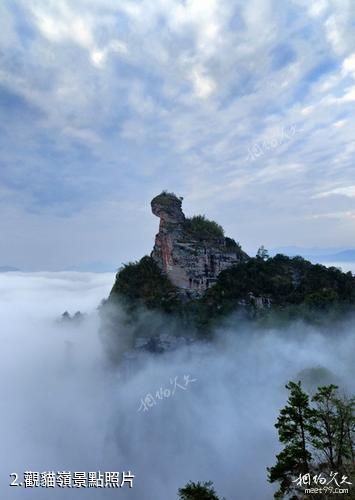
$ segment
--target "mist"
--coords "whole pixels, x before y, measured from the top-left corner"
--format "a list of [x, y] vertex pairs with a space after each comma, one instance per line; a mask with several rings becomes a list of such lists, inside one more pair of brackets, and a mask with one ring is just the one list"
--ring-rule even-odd
[[[335, 382], [346, 392], [355, 392], [354, 342], [354, 320], [345, 320], [342, 328], [323, 332], [296, 322], [283, 331], [254, 331], [249, 325], [240, 326], [238, 318], [230, 318], [225, 327], [217, 331], [215, 343], [195, 343], [161, 355], [143, 354], [136, 359], [126, 359], [121, 366], [113, 366], [108, 361], [99, 331], [98, 304], [108, 294], [114, 279], [112, 274], [66, 273], [11, 273], [0, 276], [0, 310], [1, 344], [0, 375], [1, 422], [0, 431], [0, 497], [5, 499], [92, 498], [119, 498], [131, 500], [177, 500], [177, 490], [189, 481], [213, 481], [219, 497], [228, 500], [271, 500], [274, 489], [267, 481], [266, 467], [274, 464], [279, 445], [274, 425], [280, 409], [287, 401], [287, 392], [284, 386], [288, 381], [303, 378], [308, 385]], [[18, 472], [20, 482], [24, 471], [131, 471], [135, 476], [132, 489], [125, 486], [119, 489], [69, 488], [59, 489], [10, 487], [10, 473]], [[56, 321], [65, 310], [73, 313], [78, 310], [87, 313], [81, 323]], [[142, 403], [150, 393], [156, 402], [144, 408]], [[161, 390], [166, 394], [160, 399], [155, 396]]]

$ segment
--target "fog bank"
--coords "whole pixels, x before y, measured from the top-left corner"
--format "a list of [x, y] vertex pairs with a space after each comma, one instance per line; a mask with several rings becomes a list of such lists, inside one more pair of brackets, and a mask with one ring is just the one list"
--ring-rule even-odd
[[[354, 323], [349, 321], [339, 330], [325, 334], [301, 324], [294, 324], [284, 331], [255, 332], [247, 325], [236, 333], [232, 319], [229, 327], [217, 332], [218, 341], [212, 345], [197, 344], [158, 356], [147, 355], [137, 363], [132, 360], [130, 370], [113, 369], [106, 359], [98, 331], [97, 305], [108, 293], [113, 282], [113, 274], [65, 273], [41, 273], [31, 274], [11, 273], [0, 276], [0, 327], [1, 335], [0, 392], [1, 410], [0, 497], [5, 499], [116, 498], [131, 500], [176, 500], [176, 491], [188, 481], [213, 481], [219, 496], [231, 500], [271, 500], [274, 492], [266, 479], [266, 467], [274, 464], [278, 443], [274, 423], [287, 398], [285, 383], [302, 375], [310, 385], [317, 373], [308, 370], [322, 366], [328, 369], [320, 383], [337, 382], [347, 391], [354, 392]], [[131, 471], [136, 475], [133, 489], [58, 489], [9, 487], [10, 473], [17, 472], [20, 478], [24, 471], [99, 471]], [[68, 322], [60, 324], [54, 320], [65, 310], [87, 312], [87, 316], [79, 325]], [[141, 403], [151, 393], [156, 403], [140, 410]], [[162, 389], [165, 393], [160, 400], [156, 395]]]

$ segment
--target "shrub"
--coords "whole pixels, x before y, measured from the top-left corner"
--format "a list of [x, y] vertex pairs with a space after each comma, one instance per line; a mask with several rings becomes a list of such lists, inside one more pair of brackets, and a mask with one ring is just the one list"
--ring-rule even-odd
[[224, 238], [224, 230], [220, 225], [213, 221], [206, 219], [204, 215], [198, 215], [186, 219], [184, 228], [186, 237], [197, 240], [205, 240], [220, 239]]
[[111, 298], [119, 298], [124, 302], [132, 306], [143, 305], [149, 309], [160, 309], [166, 312], [171, 312], [177, 304], [176, 290], [166, 275], [163, 274], [153, 259], [149, 256], [145, 256], [138, 262], [130, 263], [122, 267], [117, 274], [115, 283], [110, 295]]

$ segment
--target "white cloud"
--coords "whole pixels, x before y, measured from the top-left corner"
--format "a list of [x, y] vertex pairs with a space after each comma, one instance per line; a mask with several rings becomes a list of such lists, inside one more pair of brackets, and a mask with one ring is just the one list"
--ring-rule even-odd
[[196, 96], [202, 99], [210, 97], [216, 89], [216, 85], [214, 81], [207, 75], [206, 71], [202, 68], [194, 68], [192, 71], [191, 78]]
[[317, 214], [313, 214], [309, 215], [309, 218], [314, 219], [332, 219], [338, 221], [345, 221], [347, 218], [352, 224], [352, 222], [355, 218], [355, 211], [335, 211], [333, 212], [321, 213]]
[[350, 74], [354, 79], [355, 77], [355, 53], [353, 53], [345, 59], [344, 59], [342, 67], [344, 76], [345, 75]]
[[355, 101], [355, 85], [351, 87], [350, 87], [345, 90], [345, 94], [340, 99], [341, 102], [351, 102]]
[[[6, 30], [0, 33], [0, 43], [4, 56], [0, 73], [1, 86], [14, 94], [12, 102], [35, 109], [38, 115], [31, 120], [18, 119], [19, 112], [5, 110], [7, 127], [3, 131], [1, 180], [6, 184], [15, 179], [30, 179], [18, 190], [29, 207], [37, 199], [49, 210], [61, 209], [61, 203], [77, 211], [79, 206], [124, 197], [145, 200], [149, 214], [149, 197], [166, 185], [194, 198], [196, 210], [204, 212], [206, 205], [229, 204], [238, 208], [241, 217], [257, 222], [266, 213], [274, 225], [269, 234], [276, 239], [293, 238], [296, 232], [301, 240], [315, 238], [317, 231], [303, 226], [301, 221], [313, 209], [307, 202], [314, 194], [328, 189], [323, 185], [351, 184], [354, 128], [353, 114], [354, 92], [350, 77], [354, 74], [354, 43], [349, 35], [353, 10], [352, 4], [344, 0], [312, 3], [302, 0], [281, 3], [276, 11], [271, 0], [233, 1], [162, 0], [141, 2], [104, 0], [53, 1], [29, 0], [16, 11], [5, 8]], [[252, 162], [247, 161], [249, 146], [294, 123], [304, 132]], [[325, 233], [330, 240], [334, 231], [345, 244], [353, 244], [353, 231], [333, 225]], [[17, 32], [19, 21], [14, 18], [22, 12], [31, 32], [25, 43], [26, 31]], [[317, 75], [315, 69], [327, 66], [327, 58], [341, 69]], [[240, 239], [248, 240], [256, 237], [251, 223]], [[283, 223], [283, 213], [292, 218], [281, 233], [278, 225]], [[55, 189], [45, 188], [50, 180]], [[297, 211], [300, 220], [291, 217]]]
[[353, 23], [355, 12], [355, 6], [353, 0], [332, 0], [330, 3], [330, 14], [325, 23], [327, 37], [335, 53], [340, 54], [346, 54], [354, 49], [353, 40]]
[[315, 106], [311, 105], [309, 106], [307, 106], [301, 109], [301, 114], [306, 116], [312, 114], [312, 113], [315, 109]]
[[90, 58], [93, 64], [98, 67], [102, 67], [110, 54], [127, 54], [127, 47], [125, 43], [118, 39], [111, 39], [105, 44], [100, 44], [95, 34], [95, 29], [99, 26], [99, 22], [92, 13], [82, 15], [68, 3], [63, 2], [59, 5], [48, 4], [44, 9], [42, 5], [35, 4], [33, 7], [33, 14], [40, 32], [51, 42], [58, 43], [72, 42], [83, 48], [88, 50]]
[[[196, 343], [159, 356], [146, 354], [115, 365], [108, 363], [104, 347], [121, 350], [123, 337], [135, 335], [120, 311], [116, 310], [117, 342], [109, 331], [103, 344], [104, 335], [99, 333], [99, 321], [96, 306], [108, 295], [114, 276], [76, 273], [17, 273], [11, 276], [0, 274], [0, 329], [1, 351], [0, 374], [1, 419], [0, 436], [2, 454], [0, 458], [1, 470], [8, 475], [15, 469], [21, 476], [31, 463], [31, 469], [39, 472], [49, 467], [54, 470], [131, 470], [136, 477], [126, 498], [133, 500], [157, 500], [176, 497], [178, 489], [191, 480], [213, 480], [218, 494], [231, 500], [235, 499], [236, 483], [242, 499], [272, 498], [273, 489], [267, 480], [266, 467], [274, 464], [279, 442], [274, 424], [280, 408], [286, 404], [288, 394], [283, 385], [288, 381], [302, 379], [307, 391], [313, 369], [321, 366], [329, 370], [329, 375], [346, 392], [354, 393], [353, 322], [342, 324], [342, 335], [327, 334], [317, 329], [291, 323], [287, 330], [267, 329], [261, 332], [234, 320], [238, 327], [220, 328], [216, 333], [216, 343]], [[59, 491], [57, 487], [49, 497], [69, 499], [92, 500], [98, 497], [96, 488], [78, 488]], [[156, 332], [171, 334], [174, 328], [167, 320], [142, 314], [143, 324], [154, 323]], [[78, 309], [89, 314], [81, 324], [55, 322], [66, 308], [72, 314]], [[173, 391], [175, 378], [186, 388], [159, 400], [155, 395], [161, 388]], [[26, 499], [48, 498], [46, 488], [27, 488]], [[157, 403], [146, 411], [138, 411], [142, 400], [150, 392]], [[0, 496], [8, 499], [8, 481], [1, 481]], [[184, 383], [184, 375], [189, 376], [190, 384]], [[157, 469], [165, 477], [161, 482]], [[245, 480], [251, 473], [252, 481]]]
[[351, 102], [355, 100], [355, 85], [353, 86], [344, 88], [343, 90], [343, 94], [342, 96], [338, 96], [333, 94], [329, 94], [325, 96], [325, 97], [321, 99], [320, 104], [329, 105], [334, 105], [345, 104]]
[[322, 92], [327, 92], [332, 89], [341, 82], [342, 78], [343, 77], [339, 74], [335, 74], [326, 79], [320, 83], [319, 87], [319, 91]]
[[91, 52], [91, 57], [92, 61], [95, 65], [100, 67], [105, 62], [107, 55], [107, 54], [104, 50], [100, 50], [96, 49]]
[[110, 54], [127, 55], [128, 51], [126, 44], [119, 40], [111, 40], [105, 47], [100, 49], [96, 49], [92, 50], [91, 55], [91, 59], [94, 65], [98, 67], [102, 67], [106, 61]]
[[61, 42], [69, 40], [74, 42], [85, 48], [90, 48], [93, 44], [93, 37], [91, 27], [88, 20], [74, 15], [72, 11], [66, 9], [64, 4], [56, 12], [50, 13], [40, 10], [35, 9], [34, 14], [39, 29], [45, 37], [54, 42]]
[[327, 197], [335, 195], [341, 195], [352, 198], [355, 197], [355, 185], [351, 185], [349, 186], [335, 188], [331, 190], [324, 192], [315, 195], [315, 198], [320, 198]]
[[88, 143], [92, 143], [96, 144], [100, 142], [101, 142], [102, 139], [90, 129], [84, 129], [67, 126], [63, 129], [63, 133], [73, 137], [87, 144]]
[[309, 11], [311, 16], [317, 17], [323, 14], [329, 5], [328, 0], [316, 0], [311, 3], [309, 7]]
[[341, 128], [348, 123], [348, 120], [344, 119], [345, 120], [340, 120], [335, 122], [333, 125], [335, 128]]
[[166, 11], [168, 18], [169, 25], [178, 32], [182, 32], [190, 27], [194, 29], [197, 37], [197, 49], [200, 55], [206, 56], [210, 55], [216, 50], [216, 46], [220, 33], [219, 17], [222, 11], [222, 4], [216, 0], [189, 0], [183, 3], [177, 2], [171, 2], [171, 8], [168, 7]]

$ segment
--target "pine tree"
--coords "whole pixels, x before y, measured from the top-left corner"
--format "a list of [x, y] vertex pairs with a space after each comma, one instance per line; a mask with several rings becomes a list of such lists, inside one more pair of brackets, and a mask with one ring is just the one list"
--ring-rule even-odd
[[320, 387], [312, 400], [315, 404], [315, 419], [312, 443], [314, 447], [320, 454], [321, 459], [318, 467], [327, 469], [329, 471], [335, 471], [342, 472], [353, 468], [354, 464], [354, 433], [355, 419], [354, 414], [355, 402], [355, 398], [340, 397], [338, 393], [338, 387], [334, 385]]
[[264, 261], [269, 259], [269, 254], [267, 249], [266, 249], [263, 244], [258, 250], [256, 256], [256, 258], [263, 260], [265, 260]]
[[337, 410], [334, 399], [337, 386], [333, 385], [320, 387], [312, 400], [316, 405], [315, 411], [316, 415], [316, 420], [314, 436], [312, 440], [312, 443], [316, 450], [319, 450], [321, 463], [325, 461], [333, 471], [335, 470], [336, 464], [337, 419]]
[[281, 411], [275, 426], [278, 430], [280, 442], [285, 445], [283, 449], [277, 456], [276, 464], [268, 470], [268, 481], [281, 483], [279, 489], [275, 494], [275, 498], [283, 498], [290, 494], [301, 494], [291, 497], [295, 499], [303, 496], [304, 492], [297, 484], [297, 479], [300, 475], [324, 473], [329, 477], [333, 474], [346, 477], [353, 477], [355, 470], [354, 464], [355, 404], [355, 398], [349, 398], [339, 395], [337, 386], [331, 385], [319, 387], [310, 404], [308, 395], [302, 390], [301, 383], [290, 382], [286, 386], [290, 393], [288, 403]]
[[212, 482], [208, 481], [203, 483], [197, 482], [198, 483], [190, 482], [182, 488], [180, 488], [178, 492], [180, 500], [220, 500], [217, 496]]
[[308, 444], [312, 434], [313, 429], [311, 423], [314, 417], [314, 413], [309, 404], [309, 397], [302, 389], [301, 382], [296, 383], [290, 382], [285, 386], [290, 392], [287, 405], [281, 410], [275, 427], [277, 428], [280, 442], [285, 445], [283, 449], [277, 456], [277, 461], [275, 465], [268, 469], [269, 475], [268, 479], [271, 483], [276, 482], [280, 482], [280, 487], [274, 498], [281, 498], [295, 489], [294, 481], [299, 474], [305, 474], [309, 472], [310, 464], [312, 458]]

